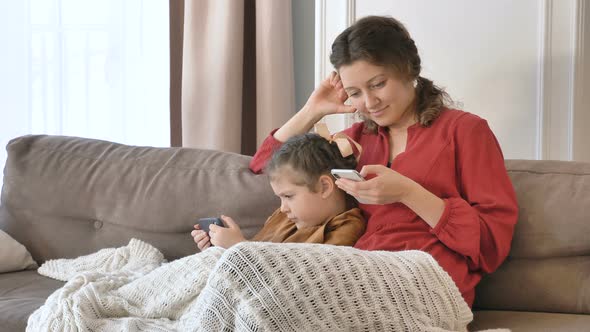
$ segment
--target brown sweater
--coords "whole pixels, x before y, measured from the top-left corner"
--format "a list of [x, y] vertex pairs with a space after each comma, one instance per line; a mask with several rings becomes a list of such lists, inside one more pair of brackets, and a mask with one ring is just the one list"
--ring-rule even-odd
[[359, 209], [355, 208], [343, 212], [322, 225], [298, 229], [293, 221], [289, 220], [287, 216], [278, 209], [268, 218], [264, 226], [251, 240], [253, 241], [283, 243], [314, 243], [352, 246], [363, 233], [366, 225]]

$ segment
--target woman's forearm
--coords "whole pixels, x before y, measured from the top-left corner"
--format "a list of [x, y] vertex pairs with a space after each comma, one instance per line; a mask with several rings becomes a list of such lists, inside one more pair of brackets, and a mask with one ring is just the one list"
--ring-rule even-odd
[[273, 134], [274, 138], [281, 142], [284, 142], [290, 138], [294, 136], [306, 133], [310, 131], [314, 124], [318, 122], [322, 118], [318, 118], [316, 114], [309, 109], [308, 106], [305, 106], [290, 119], [280, 128]]
[[445, 204], [443, 200], [426, 189], [416, 182], [413, 187], [402, 199], [401, 202], [412, 210], [433, 228], [437, 225], [445, 209]]

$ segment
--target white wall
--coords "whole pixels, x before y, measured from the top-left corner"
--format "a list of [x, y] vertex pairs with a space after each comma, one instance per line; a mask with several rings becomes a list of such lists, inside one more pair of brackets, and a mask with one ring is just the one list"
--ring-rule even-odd
[[[423, 62], [423, 75], [432, 79], [447, 90], [454, 99], [462, 103], [463, 109], [487, 119], [499, 140], [507, 159], [535, 159], [590, 160], [590, 136], [585, 128], [590, 126], [589, 105], [583, 91], [590, 91], [587, 71], [581, 71], [583, 63], [590, 68], [589, 53], [584, 51], [590, 43], [583, 43], [589, 34], [588, 7], [583, 0], [507, 0], [485, 1], [455, 0], [442, 1], [420, 0], [365, 0], [359, 1], [317, 0], [316, 5], [317, 21], [316, 38], [322, 41], [316, 43], [316, 81], [332, 70], [328, 59], [331, 42], [338, 33], [356, 19], [368, 15], [391, 15], [404, 23], [416, 42]], [[332, 130], [339, 130], [351, 123], [342, 116], [334, 116], [327, 121]], [[331, 13], [339, 12], [343, 18], [336, 21]]]

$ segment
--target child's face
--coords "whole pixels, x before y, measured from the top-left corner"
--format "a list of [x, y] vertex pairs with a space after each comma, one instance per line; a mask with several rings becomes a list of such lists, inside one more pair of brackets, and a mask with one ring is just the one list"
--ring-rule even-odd
[[312, 192], [306, 185], [299, 185], [292, 182], [290, 175], [281, 175], [271, 182], [271, 186], [274, 192], [281, 200], [281, 212], [285, 213], [289, 219], [296, 223], [297, 228], [301, 228], [315, 226], [323, 224], [329, 216], [323, 203], [324, 199], [320, 191], [316, 192]]

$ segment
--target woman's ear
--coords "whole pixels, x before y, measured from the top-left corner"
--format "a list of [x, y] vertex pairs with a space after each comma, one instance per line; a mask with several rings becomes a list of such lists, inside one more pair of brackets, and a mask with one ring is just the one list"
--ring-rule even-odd
[[332, 176], [328, 175], [321, 175], [318, 182], [319, 182], [320, 188], [320, 193], [322, 198], [327, 198], [332, 195], [335, 189], [335, 184], [333, 179]]

